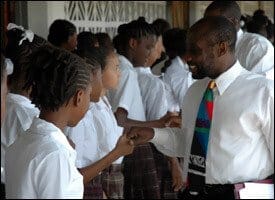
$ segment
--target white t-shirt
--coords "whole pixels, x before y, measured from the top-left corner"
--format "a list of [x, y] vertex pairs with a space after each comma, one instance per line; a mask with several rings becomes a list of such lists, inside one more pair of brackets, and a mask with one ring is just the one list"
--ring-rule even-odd
[[7, 147], [11, 145], [16, 139], [18, 136], [22, 134], [31, 126], [33, 118], [39, 116], [39, 111], [31, 101], [26, 97], [21, 95], [10, 93], [7, 95], [6, 104], [6, 116], [1, 128], [1, 182], [5, 184], [5, 172], [4, 168], [5, 162], [5, 154]]
[[127, 58], [119, 54], [119, 58], [121, 70], [121, 74], [118, 88], [115, 90], [111, 90], [107, 93], [106, 97], [107, 96], [112, 107], [113, 112], [115, 112], [116, 111], [118, 107], [124, 108], [128, 113], [128, 118], [131, 119], [136, 120], [145, 121], [145, 113], [143, 107], [141, 95], [137, 77], [137, 74], [133, 66]]
[[26, 134], [20, 135], [14, 143], [7, 149], [6, 156], [6, 198], [37, 199], [44, 199], [49, 198], [53, 199], [62, 198], [66, 199], [70, 198], [74, 199], [79, 198], [83, 198], [84, 187], [83, 186], [83, 178], [75, 166], [76, 152], [70, 145], [66, 137], [59, 128], [53, 124], [39, 118], [34, 118], [31, 127], [27, 130]]
[[[215, 80], [217, 87], [214, 91], [214, 104], [213, 113], [208, 145], [207, 156], [205, 161], [206, 167], [205, 179], [207, 184], [226, 184], [257, 180], [261, 180], [274, 173], [274, 82], [260, 75], [252, 73], [244, 69], [237, 61], [232, 67], [222, 74]], [[182, 129], [173, 128], [155, 129], [155, 137], [151, 140], [162, 153], [171, 156], [183, 157], [189, 160], [195, 125], [198, 109], [203, 95], [209, 82], [209, 78], [205, 78], [197, 81], [190, 87], [185, 97], [182, 109]], [[185, 181], [187, 177], [188, 167], [188, 162], [184, 162], [183, 175]]]
[[169, 66], [164, 74], [163, 80], [169, 85], [176, 100], [180, 109], [182, 106], [182, 104], [185, 94], [189, 88], [195, 80], [192, 78], [192, 74], [189, 70], [187, 63], [183, 62], [181, 58], [177, 56], [177, 57], [173, 59], [171, 65]]
[[162, 117], [167, 113], [168, 109], [168, 105], [166, 91], [165, 86], [162, 80], [157, 77], [157, 76], [153, 75], [149, 67], [139, 67], [135, 68], [138, 74], [138, 79], [144, 108], [147, 121], [160, 119]]
[[[236, 44], [235, 53], [241, 65], [247, 69], [248, 70], [266, 76], [269, 71], [273, 69], [274, 71], [274, 48], [272, 44], [269, 40], [262, 36], [258, 34], [246, 32], [244, 32], [240, 29], [237, 33], [237, 39]], [[273, 79], [274, 81], [274, 75], [273, 78], [270, 76], [267, 77]]]

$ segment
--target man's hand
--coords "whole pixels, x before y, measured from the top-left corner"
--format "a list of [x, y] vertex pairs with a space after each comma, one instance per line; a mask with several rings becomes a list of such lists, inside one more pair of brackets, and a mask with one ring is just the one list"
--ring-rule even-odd
[[181, 117], [174, 114], [168, 112], [167, 114], [158, 120], [159, 121], [159, 125], [158, 128], [171, 127], [181, 127]]
[[122, 156], [127, 155], [132, 153], [134, 148], [134, 144], [133, 140], [132, 140], [128, 138], [127, 138], [126, 134], [124, 134], [118, 139], [115, 149], [120, 153], [118, 154]]
[[150, 140], [154, 137], [154, 130], [151, 128], [132, 127], [130, 131], [130, 132], [127, 133], [127, 137], [132, 140], [133, 140], [135, 146], [140, 144], [144, 144]]

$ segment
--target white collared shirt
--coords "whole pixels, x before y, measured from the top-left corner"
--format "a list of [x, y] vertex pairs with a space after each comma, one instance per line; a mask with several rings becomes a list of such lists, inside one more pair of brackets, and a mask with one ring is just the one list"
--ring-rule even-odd
[[[214, 92], [214, 105], [212, 121], [209, 138], [206, 162], [206, 183], [211, 184], [219, 184], [236, 183], [245, 181], [260, 180], [274, 173], [274, 82], [263, 77], [245, 70], [237, 61], [232, 67], [221, 75], [215, 81], [218, 88]], [[155, 137], [151, 140], [161, 152], [170, 156], [174, 156], [183, 157], [189, 160], [190, 153], [194, 130], [195, 123], [199, 106], [204, 92], [210, 80], [207, 78], [195, 82], [187, 92], [185, 97], [182, 112], [182, 129], [173, 129], [169, 128], [163, 129], [155, 129]], [[184, 162], [183, 174], [186, 181], [188, 168], [188, 162]]]
[[138, 79], [144, 108], [147, 121], [159, 119], [165, 115], [167, 113], [168, 109], [167, 95], [166, 94], [165, 86], [162, 80], [156, 76], [152, 74], [152, 73], [149, 67], [139, 67], [135, 68], [138, 74]]
[[145, 121], [145, 113], [143, 107], [141, 95], [139, 86], [138, 81], [137, 74], [133, 66], [127, 58], [121, 55], [119, 55], [121, 74], [118, 88], [115, 90], [110, 90], [106, 95], [109, 100], [109, 101], [112, 106], [113, 112], [115, 112], [116, 111], [118, 107], [124, 108], [128, 113], [128, 118], [131, 119], [136, 120]]
[[192, 78], [192, 74], [189, 70], [187, 63], [183, 62], [181, 58], [178, 55], [177, 57], [173, 59], [171, 65], [169, 66], [164, 74], [163, 80], [169, 85], [176, 100], [178, 105], [181, 109], [182, 103], [186, 92], [195, 80]]
[[[270, 70], [274, 69], [274, 48], [272, 44], [269, 40], [262, 36], [258, 34], [254, 33], [244, 32], [240, 29], [237, 33], [237, 38], [235, 52], [236, 56], [239, 60], [240, 64], [248, 70], [266, 76], [267, 74]], [[269, 75], [268, 78], [270, 77]], [[273, 79], [274, 81], [274, 76]]]
[[100, 156], [99, 151], [100, 153], [98, 135], [95, 126], [94, 120], [95, 115], [94, 114], [95, 104], [91, 102], [88, 110], [85, 115], [79, 122], [75, 127], [66, 127], [64, 130], [65, 135], [71, 139], [75, 145], [75, 149], [77, 153], [76, 162], [76, 164], [75, 162], [77, 168], [82, 168], [87, 166], [99, 160]]
[[[99, 149], [100, 151], [99, 153], [100, 159], [107, 155], [109, 153], [114, 149], [119, 138], [122, 135], [123, 129], [122, 127], [118, 126], [116, 119], [112, 111], [111, 106], [106, 96], [102, 96], [104, 97], [101, 97], [99, 102], [95, 103], [95, 107], [93, 111], [94, 118], [95, 120], [94, 122], [97, 134], [98, 134]], [[123, 157], [120, 157], [120, 158], [113, 162], [113, 163], [117, 164], [121, 164]]]
[[10, 93], [8, 93], [6, 101], [6, 116], [1, 128], [1, 168], [3, 168], [3, 170], [1, 170], [1, 182], [5, 184], [5, 172], [4, 168], [5, 162], [5, 154], [7, 147], [11, 145], [14, 142], [18, 136], [22, 134], [31, 126], [33, 118], [38, 116], [39, 115], [39, 111], [31, 101], [26, 97], [21, 95]]
[[7, 149], [6, 155], [6, 194], [7, 198], [13, 198], [42, 199], [51, 198], [53, 199], [62, 198], [66, 199], [71, 198], [82, 198], [84, 189], [83, 184], [83, 178], [75, 166], [76, 152], [70, 145], [66, 137], [59, 128], [53, 124], [39, 118], [34, 118], [31, 126], [24, 135], [20, 135], [14, 143]]

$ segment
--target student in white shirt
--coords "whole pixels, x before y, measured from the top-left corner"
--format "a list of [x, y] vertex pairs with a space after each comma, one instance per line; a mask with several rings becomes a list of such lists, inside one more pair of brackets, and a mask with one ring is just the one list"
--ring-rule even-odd
[[146, 128], [142, 129], [138, 128], [133, 129], [129, 137], [136, 137], [136, 144], [142, 143], [149, 140], [158, 146], [160, 151], [168, 155], [179, 156], [184, 157], [184, 163], [183, 172], [184, 180], [187, 181], [187, 174], [192, 172], [188, 168], [189, 163], [195, 161], [190, 158], [191, 154], [191, 144], [193, 138], [198, 109], [204, 92], [211, 79], [215, 81], [217, 87], [214, 90], [214, 99], [212, 123], [210, 128], [207, 154], [207, 158], [202, 163], [201, 167], [205, 168], [205, 173], [196, 173], [202, 177], [205, 177], [205, 186], [199, 191], [190, 191], [190, 184], [186, 189], [183, 198], [188, 199], [216, 198], [223, 199], [234, 199], [233, 184], [249, 181], [253, 181], [265, 179], [274, 173], [274, 82], [267, 79], [263, 76], [250, 72], [243, 68], [235, 57], [234, 47], [236, 39], [236, 31], [231, 23], [226, 19], [222, 17], [207, 17], [200, 20], [191, 27], [187, 36], [188, 50], [189, 57], [188, 62], [194, 78], [200, 79], [189, 88], [184, 100], [182, 114], [182, 125], [181, 129], [156, 129]]
[[[145, 114], [136, 73], [134, 66], [144, 66], [145, 63], [154, 44], [155, 40], [154, 32], [151, 26], [146, 22], [144, 18], [140, 17], [140, 18], [131, 22], [119, 26], [118, 30], [118, 34], [113, 41], [115, 47], [119, 55], [119, 58], [121, 70], [121, 76], [117, 90], [110, 90], [107, 96], [117, 120], [119, 126], [126, 128], [133, 126], [152, 127], [164, 127], [168, 121], [168, 117], [157, 120], [146, 122]], [[151, 148], [149, 144], [146, 144], [135, 147], [133, 154], [124, 157], [123, 163], [124, 184], [124, 198], [160, 198], [159, 190], [158, 188], [156, 170]]]
[[[101, 94], [94, 94], [92, 90], [90, 106], [83, 119], [78, 123], [76, 127], [66, 128], [65, 134], [71, 139], [75, 146], [77, 154], [76, 164], [77, 168], [82, 168], [97, 162], [100, 163], [103, 157], [109, 154], [116, 145], [117, 141], [122, 134], [123, 130], [122, 128], [118, 126], [116, 120], [106, 97], [105, 96], [106, 90], [112, 88], [114, 89], [118, 83], [119, 67], [118, 58], [112, 49], [105, 49], [101, 47], [99, 48], [88, 48], [80, 54], [87, 62], [95, 60], [99, 63], [97, 66], [99, 70], [101, 65], [102, 73], [102, 87], [100, 88]], [[122, 157], [109, 163], [111, 165], [104, 168], [100, 168], [100, 174], [95, 174], [91, 181], [85, 185], [84, 192], [84, 198], [103, 199], [103, 190], [108, 198], [123, 198], [123, 177], [120, 171], [120, 166], [122, 159]], [[95, 100], [100, 97], [99, 101]]]
[[173, 96], [176, 101], [178, 107], [181, 108], [181, 104], [183, 101], [185, 93], [192, 84], [194, 80], [189, 69], [188, 65], [185, 60], [186, 46], [186, 31], [178, 28], [174, 28], [167, 31], [164, 35], [164, 44], [166, 51], [169, 56], [169, 60], [165, 62], [165, 66], [163, 69], [164, 74], [163, 79], [166, 84], [171, 88]]
[[[25, 30], [22, 26], [18, 26], [14, 24], [10, 23], [7, 28], [8, 30], [6, 34], [8, 40], [5, 51], [6, 57], [9, 58], [13, 65], [13, 73], [8, 76], [8, 86], [10, 91], [7, 96], [6, 102], [7, 106], [7, 110], [4, 122], [1, 128], [1, 168], [4, 168], [5, 164], [5, 154], [7, 147], [11, 145], [15, 141], [17, 137], [25, 132], [30, 126], [32, 122], [33, 118], [39, 115], [39, 111], [31, 102], [29, 95], [32, 89], [28, 90], [23, 88], [25, 81], [26, 72], [28, 68], [27, 62], [29, 62], [31, 53], [41, 46], [47, 43], [46, 40], [36, 35], [30, 30]], [[5, 168], [1, 172], [1, 183], [5, 183]]]
[[205, 9], [205, 16], [224, 16], [233, 23], [237, 31], [237, 38], [235, 50], [235, 54], [239, 61], [242, 66], [248, 70], [259, 74], [264, 75], [273, 80], [268, 74], [273, 70], [274, 72], [274, 48], [271, 42], [266, 38], [258, 34], [251, 33], [247, 32], [243, 32], [240, 27], [240, 23], [241, 13], [239, 5], [234, 1], [214, 1]]
[[[166, 115], [169, 110], [168, 106], [167, 97], [167, 93], [164, 82], [158, 77], [152, 74], [150, 66], [159, 58], [164, 50], [161, 33], [152, 25], [154, 29], [157, 40], [154, 47], [150, 53], [144, 67], [137, 67], [135, 68], [138, 74], [138, 79], [142, 98], [146, 117], [147, 120], [157, 120]], [[159, 185], [160, 190], [161, 198], [177, 198], [177, 191], [183, 186], [181, 171], [178, 159], [177, 158], [167, 157], [158, 151], [156, 149], [153, 144], [150, 144], [153, 152], [156, 164], [160, 186]], [[173, 184], [170, 183], [173, 181]]]
[[[5, 62], [5, 58], [1, 50], [1, 126], [2, 128], [2, 123], [4, 120], [6, 109], [6, 104], [7, 86], [7, 73], [6, 66], [7, 66]], [[1, 199], [5, 199], [5, 186], [1, 181]], [[1, 174], [4, 169], [1, 165]], [[2, 137], [2, 131], [1, 133], [1, 139]]]
[[[39, 118], [34, 118], [32, 125], [26, 134], [22, 135], [7, 149], [6, 170], [6, 176], [7, 198], [83, 198], [83, 181], [89, 181], [95, 170], [91, 170], [92, 166], [83, 167], [79, 172], [75, 166], [75, 161], [76, 153], [69, 143], [63, 131], [66, 126], [75, 126], [85, 114], [88, 108], [90, 100], [92, 75], [92, 65], [86, 64], [84, 60], [69, 52], [52, 46], [44, 46], [33, 54], [30, 64], [30, 69], [26, 84], [26, 88], [33, 88], [30, 96], [33, 102], [40, 110], [40, 114]], [[108, 165], [110, 157], [116, 159], [122, 154], [126, 154], [131, 152], [133, 148], [131, 142], [122, 136], [109, 157], [102, 158], [106, 161], [101, 165]]]

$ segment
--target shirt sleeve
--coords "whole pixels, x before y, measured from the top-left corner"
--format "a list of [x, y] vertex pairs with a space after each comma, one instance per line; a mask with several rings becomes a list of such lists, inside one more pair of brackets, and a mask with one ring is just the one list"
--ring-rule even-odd
[[246, 67], [247, 65], [250, 69], [250, 71], [260, 74], [264, 75], [270, 70], [273, 68], [274, 68], [274, 48], [271, 43], [269, 45], [269, 41], [267, 41], [263, 39], [257, 39], [253, 41], [249, 41], [251, 42], [251, 48], [249, 48], [249, 52], [247, 56], [248, 59], [246, 59]]
[[36, 168], [34, 175], [35, 184], [38, 189], [37, 191], [39, 198], [45, 199], [50, 198], [54, 199], [61, 198], [65, 199], [70, 198], [83, 198], [83, 177], [78, 171], [73, 162], [69, 158], [68, 153], [60, 151], [56, 151], [51, 153], [44, 158], [42, 163]]
[[272, 88], [268, 93], [268, 97], [266, 97], [267, 101], [265, 101], [265, 106], [264, 104], [265, 110], [264, 108], [265, 112], [264, 121], [265, 122], [262, 128], [263, 130], [263, 132], [267, 142], [268, 148], [271, 154], [271, 157], [270, 157], [274, 166], [274, 82]]
[[178, 128], [154, 128], [155, 135], [151, 141], [156, 147], [159, 151], [168, 156], [173, 157], [183, 157], [184, 155], [184, 146], [185, 148], [184, 141], [185, 141], [184, 138], [183, 130]]
[[112, 96], [112, 108], [114, 113], [118, 108], [119, 107], [123, 108], [129, 112], [129, 110], [131, 107], [134, 101], [133, 98], [137, 97], [136, 96], [136, 92], [140, 92], [138, 87], [137, 76], [131, 71], [123, 70], [121, 76], [118, 88], [113, 92], [109, 94]]

